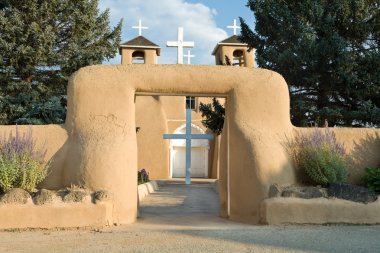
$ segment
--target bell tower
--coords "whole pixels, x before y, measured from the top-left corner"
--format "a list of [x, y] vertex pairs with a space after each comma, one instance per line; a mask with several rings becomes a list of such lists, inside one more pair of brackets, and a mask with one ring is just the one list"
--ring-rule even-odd
[[239, 41], [237, 35], [234, 35], [218, 43], [212, 53], [215, 57], [216, 65], [230, 65], [244, 67], [256, 67], [255, 64], [254, 53], [254, 49], [248, 51], [248, 45]]
[[157, 57], [160, 56], [160, 52], [161, 48], [159, 46], [145, 38], [142, 34], [142, 29], [148, 29], [148, 27], [143, 27], [141, 20], [139, 20], [139, 25], [131, 27], [139, 30], [139, 36], [129, 41], [122, 43], [119, 48], [119, 53], [121, 56], [121, 64], [125, 65], [132, 64], [157, 64]]
[[119, 52], [121, 56], [121, 64], [125, 65], [126, 64], [157, 64], [157, 59], [159, 55], [160, 57], [160, 52], [161, 48], [157, 45], [142, 36], [139, 36], [131, 40], [121, 44], [119, 48]]

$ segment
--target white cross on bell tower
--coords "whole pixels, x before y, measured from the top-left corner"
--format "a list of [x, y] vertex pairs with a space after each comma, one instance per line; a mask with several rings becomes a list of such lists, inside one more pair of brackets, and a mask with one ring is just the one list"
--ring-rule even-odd
[[167, 41], [167, 47], [177, 47], [177, 63], [179, 64], [183, 64], [183, 48], [193, 48], [194, 46], [194, 42], [187, 42], [183, 41], [183, 27], [178, 27], [178, 40], [176, 41]]
[[192, 55], [190, 51], [189, 49], [188, 52], [188, 53], [183, 56], [187, 58], [187, 62], [189, 63], [186, 63], [190, 65], [191, 63], [191, 58], [194, 58], [195, 56], [196, 55]]
[[139, 31], [139, 36], [143, 35], [142, 34], [142, 29], [148, 29], [148, 27], [146, 27], [142, 26], [142, 22], [140, 18], [139, 21], [139, 25], [137, 26], [132, 26], [133, 29], [138, 29]]
[[227, 28], [230, 28], [234, 30], [234, 35], [237, 35], [237, 29], [241, 29], [240, 26], [237, 26], [237, 21], [238, 20], [234, 19], [234, 25], [232, 26], [227, 26]]

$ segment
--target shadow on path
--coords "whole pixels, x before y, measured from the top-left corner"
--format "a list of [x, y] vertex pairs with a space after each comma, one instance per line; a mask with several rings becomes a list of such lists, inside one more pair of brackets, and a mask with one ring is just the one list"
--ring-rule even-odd
[[140, 203], [138, 224], [149, 224], [181, 226], [212, 226], [220, 223], [223, 224], [230, 223], [227, 220], [219, 218], [219, 197], [217, 193], [214, 189], [215, 180], [193, 180], [191, 185], [186, 185], [183, 180], [167, 180], [163, 181], [159, 181], [159, 190], [156, 192], [144, 198], [144, 200]]

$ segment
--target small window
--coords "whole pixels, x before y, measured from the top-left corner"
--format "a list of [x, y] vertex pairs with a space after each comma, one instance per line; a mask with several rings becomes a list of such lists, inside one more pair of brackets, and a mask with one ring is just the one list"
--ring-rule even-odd
[[145, 53], [142, 51], [136, 51], [132, 53], [132, 63], [135, 64], [144, 64], [145, 62]]
[[186, 109], [189, 109], [196, 110], [196, 98], [194, 97], [186, 97]]
[[235, 50], [233, 53], [233, 66], [244, 66], [244, 52], [241, 50]]

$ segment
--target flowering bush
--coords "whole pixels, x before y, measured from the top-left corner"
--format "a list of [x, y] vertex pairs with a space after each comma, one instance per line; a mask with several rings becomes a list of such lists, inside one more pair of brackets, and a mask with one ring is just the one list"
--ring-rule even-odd
[[36, 187], [47, 175], [49, 164], [44, 163], [44, 157], [47, 151], [43, 149], [36, 149], [36, 144], [32, 137], [32, 130], [29, 128], [27, 132], [22, 135], [21, 136], [17, 127], [16, 129], [15, 137], [10, 131], [9, 137], [7, 139], [5, 132], [2, 138], [0, 138], [0, 191], [6, 191], [12, 188], [21, 188], [28, 191], [33, 191]]
[[331, 183], [335, 183], [344, 182], [347, 177], [346, 163], [344, 146], [337, 142], [335, 134], [328, 129], [324, 131], [316, 129], [309, 135], [303, 134], [298, 135], [294, 140], [290, 142], [289, 146], [298, 169], [303, 170], [313, 183], [325, 186]]
[[149, 182], [149, 173], [144, 169], [142, 169], [138, 171], [138, 184], [142, 184], [148, 182]]

